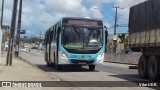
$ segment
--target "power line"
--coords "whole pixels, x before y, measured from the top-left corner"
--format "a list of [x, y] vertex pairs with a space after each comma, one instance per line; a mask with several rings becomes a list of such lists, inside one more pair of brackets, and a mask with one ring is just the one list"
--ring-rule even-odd
[[128, 25], [118, 25], [118, 27], [128, 27]]
[[98, 10], [104, 13], [104, 15], [105, 13], [108, 18], [109, 16], [108, 20], [109, 18], [111, 22], [113, 20], [111, 16], [103, 10], [97, 7], [94, 7], [94, 9]]
[[113, 26], [108, 29], [109, 30], [114, 29], [114, 26]]
[[130, 19], [124, 18], [117, 18], [120, 19], [124, 20], [128, 20]]

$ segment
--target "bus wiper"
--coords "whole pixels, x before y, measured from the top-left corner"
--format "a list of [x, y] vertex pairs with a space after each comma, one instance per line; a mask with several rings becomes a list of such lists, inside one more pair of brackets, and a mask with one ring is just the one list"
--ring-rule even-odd
[[74, 25], [72, 26], [78, 37], [80, 38], [80, 35], [77, 29], [76, 29]]

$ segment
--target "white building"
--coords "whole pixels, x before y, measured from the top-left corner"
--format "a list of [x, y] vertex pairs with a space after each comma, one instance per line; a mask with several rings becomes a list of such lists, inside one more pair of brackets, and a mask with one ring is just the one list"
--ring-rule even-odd
[[1, 32], [2, 30], [2, 41], [1, 50], [2, 52], [6, 50], [6, 46], [5, 48], [6, 44], [6, 41], [7, 43], [10, 33], [10, 27], [6, 25], [3, 25], [2, 28]]

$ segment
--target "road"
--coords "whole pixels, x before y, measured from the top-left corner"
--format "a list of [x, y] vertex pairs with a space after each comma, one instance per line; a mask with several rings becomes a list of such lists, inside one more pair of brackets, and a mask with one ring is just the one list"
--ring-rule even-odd
[[30, 63], [37, 66], [38, 67], [42, 70], [49, 74], [49, 75], [53, 75], [59, 78], [63, 81], [145, 81], [138, 78], [138, 71], [136, 70], [132, 70], [128, 69], [128, 67], [129, 65], [120, 64], [110, 63], [105, 62], [103, 65], [97, 65], [95, 71], [89, 71], [87, 66], [84, 66], [80, 68], [66, 67], [62, 71], [58, 71], [53, 67], [48, 67], [46, 66], [46, 62], [44, 60], [44, 56], [42, 51], [37, 51], [33, 50], [30, 52], [20, 52], [20, 56], [24, 59], [28, 61]]

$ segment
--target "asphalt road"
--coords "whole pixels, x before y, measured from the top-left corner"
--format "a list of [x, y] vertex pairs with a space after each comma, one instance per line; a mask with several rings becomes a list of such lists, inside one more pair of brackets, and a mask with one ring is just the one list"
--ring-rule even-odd
[[129, 65], [120, 64], [112, 63], [108, 63], [106, 62], [102, 65], [97, 65], [95, 71], [90, 71], [88, 70], [88, 66], [84, 66], [80, 68], [78, 67], [74, 68], [69, 66], [64, 68], [62, 71], [58, 71], [53, 67], [48, 67], [46, 66], [46, 62], [44, 60], [44, 55], [42, 51], [37, 51], [33, 50], [30, 52], [20, 52], [20, 56], [27, 61], [32, 64], [35, 65], [47, 73], [52, 76], [53, 75], [59, 78], [64, 81], [144, 81], [146, 80], [139, 79], [138, 76], [138, 71], [136, 70], [132, 70], [128, 69], [128, 67]]

